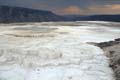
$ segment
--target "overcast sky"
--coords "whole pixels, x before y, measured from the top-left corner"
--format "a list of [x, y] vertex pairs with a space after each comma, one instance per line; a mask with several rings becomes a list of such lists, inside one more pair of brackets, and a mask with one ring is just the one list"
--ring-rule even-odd
[[52, 11], [57, 14], [64, 15], [73, 14], [71, 15], [75, 14], [80, 15], [78, 14], [83, 15], [98, 14], [120, 14], [120, 0], [0, 0], [0, 5], [4, 5], [15, 6], [21, 7], [32, 8], [37, 9], [48, 10]]

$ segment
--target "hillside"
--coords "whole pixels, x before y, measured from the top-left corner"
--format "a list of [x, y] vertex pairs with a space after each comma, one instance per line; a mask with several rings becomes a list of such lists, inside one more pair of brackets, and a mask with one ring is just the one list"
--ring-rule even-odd
[[0, 23], [4, 23], [19, 22], [42, 22], [57, 21], [107, 21], [120, 22], [120, 16], [119, 14], [115, 15], [88, 15], [90, 16], [86, 15], [64, 15], [66, 16], [62, 15], [63, 16], [57, 15], [55, 14], [50, 11], [40, 10], [31, 9], [27, 8], [18, 7], [4, 6], [0, 6]]
[[120, 22], [120, 15], [118, 14], [116, 15], [97, 15], [83, 16], [79, 16], [74, 18], [73, 20], [76, 21], [107, 21]]
[[45, 22], [50, 21], [59, 21], [64, 20], [64, 18], [53, 13], [49, 11], [39, 10], [30, 9], [26, 8], [16, 7], [4, 6], [0, 6], [0, 22], [6, 22], [4, 23], [11, 22], [40, 22], [47, 21]]

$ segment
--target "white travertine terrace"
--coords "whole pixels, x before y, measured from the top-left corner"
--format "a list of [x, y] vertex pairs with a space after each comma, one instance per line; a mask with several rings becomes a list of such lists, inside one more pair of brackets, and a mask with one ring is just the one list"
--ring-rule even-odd
[[109, 24], [115, 25], [116, 23], [118, 26], [118, 23], [100, 22], [68, 22], [54, 23], [51, 22], [47, 23], [25, 23], [24, 25], [16, 24], [1, 24], [0, 27], [0, 80], [115, 80], [113, 73], [113, 72], [109, 66], [107, 57], [105, 57], [104, 52], [99, 48], [95, 46], [85, 43], [88, 42], [99, 42], [108, 41], [119, 37], [120, 33], [120, 29], [107, 26]]

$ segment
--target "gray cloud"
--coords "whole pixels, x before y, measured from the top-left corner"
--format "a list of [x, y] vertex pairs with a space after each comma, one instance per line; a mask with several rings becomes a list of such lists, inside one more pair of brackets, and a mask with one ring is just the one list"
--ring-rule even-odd
[[92, 6], [98, 6], [111, 5], [115, 5], [119, 4], [120, 6], [120, 0], [0, 0], [0, 5], [6, 5], [13, 6], [17, 6], [29, 8], [39, 9], [52, 10], [53, 11], [57, 9], [62, 9], [66, 8], [70, 6], [76, 6], [81, 9], [86, 9]]

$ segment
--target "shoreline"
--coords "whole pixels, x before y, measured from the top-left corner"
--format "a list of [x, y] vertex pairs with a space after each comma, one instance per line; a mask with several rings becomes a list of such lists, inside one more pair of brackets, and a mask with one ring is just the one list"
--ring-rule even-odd
[[99, 47], [104, 51], [106, 57], [107, 56], [109, 59], [109, 66], [111, 67], [115, 74], [116, 80], [120, 80], [120, 38], [116, 38], [118, 39], [115, 39], [111, 41], [98, 43], [88, 43]]

